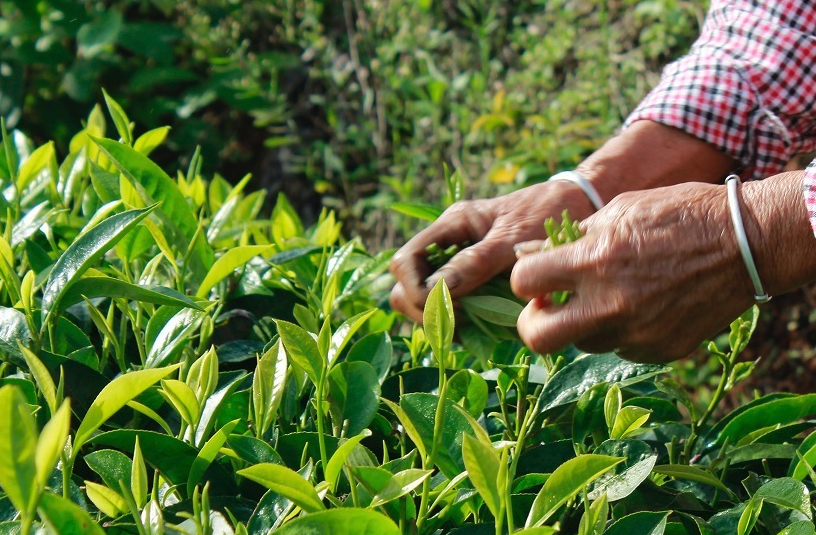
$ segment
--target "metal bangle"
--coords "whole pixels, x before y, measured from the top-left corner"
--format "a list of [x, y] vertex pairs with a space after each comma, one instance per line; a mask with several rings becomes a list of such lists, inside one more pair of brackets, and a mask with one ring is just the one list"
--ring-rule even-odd
[[757, 303], [767, 303], [771, 298], [764, 290], [751, 252], [740, 211], [738, 191], [738, 187], [741, 183], [739, 176], [733, 174], [726, 177], [725, 182], [727, 189], [727, 202], [737, 241], [738, 246], [754, 288], [754, 297]]
[[579, 186], [588, 198], [596, 210], [600, 210], [604, 207], [604, 203], [597, 191], [587, 178], [578, 172], [576, 171], [565, 171], [556, 174], [549, 178], [549, 181], [566, 181], [571, 182]]

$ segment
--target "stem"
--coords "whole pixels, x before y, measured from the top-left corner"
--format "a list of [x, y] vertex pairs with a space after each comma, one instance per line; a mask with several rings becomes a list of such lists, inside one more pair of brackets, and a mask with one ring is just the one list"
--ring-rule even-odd
[[33, 522], [33, 518], [28, 515], [24, 515], [26, 516], [22, 516], [21, 523], [21, 532], [20, 530], [21, 535], [30, 535]]
[[318, 437], [321, 460], [322, 468], [325, 472], [328, 460], [325, 437], [325, 424], [323, 418], [324, 379], [321, 377], [318, 382], [316, 390], [317, 419]]

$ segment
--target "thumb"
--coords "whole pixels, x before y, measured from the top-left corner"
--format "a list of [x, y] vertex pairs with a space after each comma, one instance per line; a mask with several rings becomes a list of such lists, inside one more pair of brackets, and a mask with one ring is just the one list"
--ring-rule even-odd
[[515, 261], [515, 255], [512, 244], [506, 240], [502, 240], [488, 233], [484, 239], [464, 249], [458, 253], [442, 267], [426, 279], [425, 283], [428, 288], [432, 287], [443, 277], [453, 297], [458, 297], [468, 294], [497, 275], [510, 270]]

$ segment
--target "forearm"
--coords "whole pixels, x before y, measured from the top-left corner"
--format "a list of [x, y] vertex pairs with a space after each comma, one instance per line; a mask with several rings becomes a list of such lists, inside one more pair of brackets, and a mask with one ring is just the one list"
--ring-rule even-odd
[[628, 191], [643, 190], [689, 182], [700, 182], [717, 183], [737, 167], [737, 162], [713, 146], [677, 129], [650, 121], [639, 121], [608, 142], [578, 166], [578, 170], [589, 179], [604, 201], [608, 202], [619, 194]]
[[782, 294], [816, 280], [816, 242], [802, 195], [803, 171], [779, 174], [765, 180], [743, 184], [740, 193], [742, 218], [760, 278], [766, 291], [771, 295]]

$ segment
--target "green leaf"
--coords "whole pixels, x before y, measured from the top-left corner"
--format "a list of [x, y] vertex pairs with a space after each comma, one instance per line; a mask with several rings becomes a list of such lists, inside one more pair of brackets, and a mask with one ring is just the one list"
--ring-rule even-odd
[[391, 209], [403, 214], [423, 220], [431, 222], [435, 221], [443, 213], [443, 209], [437, 206], [420, 203], [396, 202], [391, 204]]
[[133, 457], [130, 474], [130, 488], [138, 508], [143, 508], [148, 500], [148, 486], [147, 471], [138, 436], [137, 436], [134, 448]]
[[554, 374], [546, 384], [540, 395], [543, 411], [547, 411], [557, 407], [577, 401], [580, 396], [598, 383], [607, 382], [611, 383], [618, 382], [622, 388], [650, 378], [656, 375], [670, 371], [667, 366], [652, 364], [641, 364], [621, 359], [613, 354], [581, 355]]
[[372, 510], [352, 508], [337, 508], [296, 518], [275, 531], [275, 535], [400, 535], [400, 529], [387, 517], [378, 512]]
[[132, 136], [132, 131], [130, 121], [125, 112], [122, 108], [103, 88], [102, 91], [108, 110], [121, 139], [126, 145], [132, 145], [133, 141]]
[[614, 425], [610, 433], [610, 438], [615, 439], [622, 439], [630, 437], [646, 431], [642, 427], [650, 417], [651, 411], [642, 407], [628, 406], [619, 410], [614, 419]]
[[466, 470], [472, 483], [483, 499], [486, 505], [495, 518], [499, 518], [501, 512], [502, 496], [506, 489], [498, 489], [498, 483], [500, 467], [500, 459], [492, 444], [485, 444], [470, 435], [465, 435], [463, 442], [463, 457]]
[[729, 443], [734, 444], [753, 431], [778, 424], [787, 424], [816, 413], [816, 393], [798, 396], [786, 397], [779, 399], [773, 399], [765, 403], [755, 405], [743, 411], [728, 422], [717, 435], [712, 436], [705, 448], [709, 449], [719, 447], [728, 439]]
[[292, 361], [306, 372], [313, 384], [317, 384], [323, 375], [325, 364], [319, 352], [316, 340], [314, 339], [312, 335], [299, 326], [283, 320], [277, 320], [276, 323], [281, 340], [291, 361]]
[[148, 157], [152, 151], [163, 143], [167, 136], [170, 130], [170, 126], [162, 126], [146, 132], [137, 138], [134, 144], [134, 150]]
[[585, 510], [580, 521], [578, 535], [601, 535], [605, 529], [609, 511], [608, 500], [606, 494], [602, 494], [597, 498]]
[[370, 309], [354, 316], [346, 321], [333, 332], [327, 356], [328, 366], [331, 367], [353, 336], [359, 329], [373, 314], [377, 312], [377, 309]]
[[[150, 347], [145, 363], [145, 368], [155, 368], [167, 364], [185, 345], [193, 334], [198, 331], [205, 314], [197, 309], [185, 309], [176, 313], [168, 320], [157, 311], [148, 325], [148, 334], [155, 318], [160, 320], [161, 329]], [[175, 310], [174, 307], [168, 310]]]
[[283, 466], [269, 463], [262, 463], [238, 471], [237, 474], [256, 482], [288, 498], [307, 512], [316, 512], [326, 509], [312, 485], [296, 472]]
[[354, 448], [365, 438], [372, 435], [371, 430], [364, 429], [361, 433], [348, 439], [341, 439], [343, 441], [328, 461], [325, 472], [325, 481], [329, 483], [330, 489], [334, 492], [336, 489], [339, 476], [346, 461]]
[[760, 515], [763, 504], [763, 500], [754, 500], [752, 499], [745, 503], [745, 508], [740, 516], [738, 521], [736, 535], [746, 535], [752, 531]]
[[624, 461], [603, 475], [595, 481], [588, 496], [591, 499], [597, 499], [602, 495], [606, 495], [609, 502], [620, 500], [632, 494], [642, 482], [648, 478], [656, 462], [658, 456], [647, 443], [636, 440], [608, 440], [596, 449], [593, 453], [617, 457], [622, 457]]
[[183, 422], [191, 426], [195, 426], [198, 420], [201, 409], [200, 405], [192, 389], [185, 382], [174, 379], [162, 379], [160, 393], [173, 407], [180, 416]]
[[66, 399], [44, 427], [37, 442], [35, 455], [37, 472], [37, 480], [39, 488], [45, 488], [65, 446], [70, 430], [71, 415], [70, 400]]
[[43, 326], [46, 322], [51, 310], [59, 310], [60, 302], [64, 294], [82, 275], [91, 265], [97, 261], [155, 208], [155, 205], [145, 209], [128, 211], [111, 216], [89, 230], [76, 239], [57, 260], [49, 275], [48, 282], [43, 292], [42, 305]]
[[433, 471], [410, 468], [393, 474], [383, 468], [361, 466], [350, 469], [355, 477], [373, 496], [369, 508], [379, 507], [408, 494], [419, 486], [431, 475]]
[[390, 372], [393, 353], [391, 339], [388, 332], [381, 331], [379, 332], [371, 333], [358, 340], [350, 349], [346, 357], [346, 362], [357, 362], [355, 361], [367, 362], [373, 366], [378, 375], [381, 384]]
[[6, 385], [0, 388], [0, 486], [16, 508], [28, 517], [36, 505], [38, 471], [36, 463], [37, 435], [35, 423], [25, 399], [16, 386]]
[[626, 516], [613, 523], [604, 533], [604, 535], [663, 535], [666, 529], [667, 519], [669, 513], [658, 512], [640, 511]]
[[47, 368], [35, 354], [20, 343], [19, 349], [25, 360], [41, 394], [45, 400], [52, 414], [56, 413], [58, 408], [57, 393], [57, 388], [50, 373]]
[[625, 460], [621, 458], [602, 455], [587, 454], [568, 460], [556, 469], [545, 483], [535, 499], [528, 516], [525, 527], [533, 527], [542, 525], [565, 503], [593, 481], [615, 466]]
[[44, 169], [48, 167], [53, 158], [55, 158], [54, 142], [48, 142], [37, 149], [23, 162], [19, 169], [16, 182], [18, 194], [22, 194], [28, 186]]
[[816, 529], [812, 522], [804, 521], [797, 521], [792, 523], [780, 531], [778, 535], [816, 535]]
[[609, 385], [606, 382], [598, 384], [583, 392], [577, 401], [573, 416], [572, 439], [577, 444], [583, 444], [585, 440], [588, 436], [600, 433], [606, 435], [606, 431], [604, 408]]
[[809, 472], [808, 467], [816, 466], [816, 431], [814, 431], [803, 440], [801, 444], [797, 447], [797, 451], [801, 454], [801, 458], [795, 455], [788, 472], [788, 475], [802, 482]]
[[784, 477], [774, 479], [765, 484], [757, 490], [753, 497], [778, 506], [798, 511], [805, 515], [809, 520], [813, 520], [808, 489], [802, 482], [792, 478]]
[[[612, 435], [612, 431], [616, 421], [617, 416], [620, 411], [622, 403], [622, 397], [619, 385], [613, 384], [607, 392], [604, 404], [604, 416], [607, 427], [610, 431], [610, 435]], [[610, 438], [621, 438], [618, 436], [613, 436]]]
[[282, 344], [279, 339], [259, 360], [253, 375], [252, 396], [255, 423], [259, 431], [259, 436], [263, 436], [273, 423], [283, 398], [288, 368], [288, 361]]
[[516, 327], [517, 320], [524, 307], [516, 301], [498, 296], [482, 296], [472, 295], [460, 298], [459, 301], [469, 313], [493, 324], [509, 327]]
[[422, 458], [427, 457], [427, 446], [431, 446], [432, 442], [425, 444], [423, 436], [415, 425], [413, 421], [406, 411], [399, 405], [383, 397], [382, 401], [392, 410], [410, 439], [413, 443]]
[[423, 326], [427, 340], [435, 356], [440, 363], [444, 363], [448, 355], [453, 338], [455, 323], [452, 299], [444, 279], [440, 279], [430, 292], [426, 302], [423, 314]]
[[122, 298], [134, 301], [179, 307], [187, 307], [202, 310], [200, 306], [186, 296], [168, 287], [155, 285], [136, 285], [111, 277], [92, 276], [79, 279], [63, 294], [62, 307], [66, 308], [71, 305], [81, 301], [83, 297], [90, 299], [97, 297]]
[[248, 261], [257, 256], [266, 256], [270, 254], [275, 250], [275, 246], [271, 245], [247, 245], [230, 249], [213, 264], [200, 285], [196, 295], [203, 298], [208, 296], [211, 289], [221, 281], [232, 274], [236, 268], [245, 266]]
[[122, 495], [106, 486], [90, 481], [85, 480], [86, 493], [93, 504], [104, 514], [112, 518], [116, 518], [120, 516], [128, 510], [127, 502]]
[[360, 433], [370, 424], [377, 412], [379, 406], [380, 386], [376, 372], [370, 364], [363, 362], [343, 362], [334, 368], [329, 374], [328, 378], [330, 407], [334, 420], [338, 422], [346, 422], [345, 433], [352, 436]]
[[115, 413], [148, 388], [177, 369], [180, 365], [174, 365], [165, 368], [138, 370], [118, 376], [106, 386], [97, 396], [90, 407], [76, 432], [73, 448], [77, 453], [93, 433]]
[[231, 432], [240, 420], [234, 420], [227, 423], [206, 442], [199, 452], [190, 470], [187, 485], [187, 491], [188, 495], [192, 495], [194, 488], [200, 481], [207, 468], [214, 462], [216, 457], [227, 440]]
[[676, 479], [685, 479], [711, 485], [728, 493], [732, 492], [719, 479], [709, 472], [703, 469], [694, 466], [675, 464], [670, 464], [666, 465], [658, 465], [654, 466], [653, 471], [654, 472], [672, 477]]
[[45, 523], [56, 533], [63, 535], [105, 535], [104, 531], [91, 517], [86, 511], [69, 500], [53, 494], [45, 493], [40, 499], [38, 510]]
[[83, 460], [88, 467], [100, 476], [105, 485], [112, 488], [114, 487], [119, 488], [119, 482], [122, 481], [126, 486], [131, 486], [133, 481], [132, 476], [133, 463], [129, 457], [120, 451], [109, 449], [99, 449], [84, 456]]
[[250, 436], [231, 434], [228, 439], [228, 445], [233, 451], [238, 456], [249, 464], [269, 463], [278, 464], [284, 464], [279, 454], [266, 442]]
[[470, 369], [463, 369], [458, 371], [448, 380], [447, 387], [447, 398], [463, 407], [473, 418], [478, 418], [482, 413], [487, 403], [488, 395], [488, 389], [487, 382], [477, 373]]
[[[128, 146], [109, 139], [92, 138], [95, 143], [129, 181], [134, 187], [138, 186], [146, 204], [161, 202], [161, 206], [156, 212], [170, 231], [179, 250], [187, 251], [198, 230], [198, 221], [175, 183], [160, 167], [145, 156]], [[213, 263], [213, 251], [203, 238], [199, 236], [193, 245], [190, 266], [197, 280], [203, 280]]]
[[90, 59], [113, 47], [116, 43], [123, 25], [123, 19], [122, 15], [118, 10], [109, 10], [98, 12], [97, 16], [80, 27], [76, 35], [78, 51], [78, 57]]

